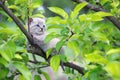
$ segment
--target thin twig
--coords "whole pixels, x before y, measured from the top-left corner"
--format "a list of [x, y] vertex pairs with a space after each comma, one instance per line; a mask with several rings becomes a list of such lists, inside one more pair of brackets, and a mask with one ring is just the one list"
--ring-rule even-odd
[[50, 66], [51, 65], [47, 65], [39, 67], [40, 68], [45, 68]]
[[36, 64], [39, 63], [43, 63], [39, 61], [40, 62], [36, 61], [29, 60], [29, 62]]

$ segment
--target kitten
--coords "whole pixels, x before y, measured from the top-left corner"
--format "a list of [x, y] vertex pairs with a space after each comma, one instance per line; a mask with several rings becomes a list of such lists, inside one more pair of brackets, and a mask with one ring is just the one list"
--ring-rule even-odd
[[[38, 44], [43, 50], [45, 53], [48, 49], [52, 48], [53, 50], [52, 54], [51, 52], [52, 55], [56, 54], [56, 50], [55, 49], [56, 45], [59, 40], [58, 38], [55, 38], [50, 41], [51, 42], [45, 43], [44, 44], [44, 40], [48, 33], [47, 34], [46, 29], [45, 20], [41, 18], [32, 18], [32, 22], [31, 20], [30, 24], [29, 28], [30, 26], [30, 31], [29, 31], [33, 38], [35, 44]], [[62, 49], [61, 48], [60, 53], [63, 53], [65, 51]], [[35, 51], [37, 51], [36, 49]]]

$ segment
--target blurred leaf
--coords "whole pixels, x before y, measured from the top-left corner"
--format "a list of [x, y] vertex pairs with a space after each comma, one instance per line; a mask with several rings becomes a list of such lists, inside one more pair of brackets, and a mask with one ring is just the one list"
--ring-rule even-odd
[[111, 16], [112, 16], [112, 14], [107, 12], [102, 12], [100, 11], [93, 14], [96, 18], [96, 16], [100, 17]]
[[79, 16], [80, 21], [99, 21], [103, 20], [103, 17], [110, 16], [112, 16], [112, 14], [105, 12], [96, 12], [92, 14], [84, 14]]
[[38, 17], [41, 18], [45, 18], [44, 15], [43, 15], [39, 13], [40, 14], [35, 14], [30, 17], [33, 18]]
[[87, 61], [100, 64], [107, 64], [108, 62], [108, 60], [99, 54], [99, 51], [98, 53], [96, 52], [94, 53], [88, 54], [85, 56]]
[[7, 42], [8, 38], [11, 38], [9, 37], [15, 33], [14, 31], [13, 31], [9, 28], [3, 28], [1, 29], [0, 30], [0, 39], [6, 40]]
[[60, 59], [59, 55], [57, 55], [53, 56], [50, 60], [50, 66], [52, 67], [54, 71], [57, 71], [60, 65]]
[[8, 67], [8, 63], [4, 58], [0, 57], [0, 63], [4, 65], [6, 67]]
[[63, 19], [62, 19], [58, 16], [54, 16], [56, 17], [50, 17], [48, 18], [46, 23], [50, 25], [60, 25], [62, 27], [61, 25], [63, 24], [67, 24], [67, 20]]
[[25, 78], [27, 80], [32, 80], [32, 76], [30, 71], [29, 70], [22, 62], [14, 61], [13, 63], [14, 67], [20, 71]]
[[67, 36], [69, 32], [69, 28], [68, 27], [64, 27], [61, 31], [60, 33], [64, 36]]
[[7, 7], [9, 8], [17, 11], [21, 11], [19, 7], [15, 5], [11, 5], [9, 6]]
[[44, 76], [46, 80], [50, 80], [50, 77], [47, 73], [42, 71], [42, 73]]
[[102, 32], [98, 32], [94, 31], [96, 32], [91, 32], [91, 34], [96, 40], [101, 41], [102, 41], [109, 44], [109, 41], [105, 34], [101, 33]]
[[18, 54], [15, 54], [15, 58], [20, 59], [22, 59], [22, 56]]
[[107, 57], [109, 61], [119, 61], [120, 59], [120, 53], [115, 53], [113, 54], [108, 54]]
[[79, 16], [80, 21], [100, 21], [104, 19], [101, 17], [99, 17], [95, 18], [97, 17], [92, 14], [84, 14]]
[[0, 13], [5, 16], [8, 17], [9, 17], [5, 12], [0, 10]]
[[40, 3], [34, 3], [32, 2], [29, 7], [31, 10], [34, 9], [39, 8], [40, 7]]
[[34, 78], [34, 80], [42, 80], [40, 76], [41, 75], [35, 75]]
[[69, 48], [71, 48], [75, 53], [77, 56], [80, 52], [80, 50], [78, 42], [74, 40], [75, 41], [68, 41], [68, 44], [67, 44]]
[[13, 3], [18, 4], [22, 4], [27, 2], [29, 0], [15, 0], [15, 2]]
[[101, 77], [102, 76], [104, 80], [104, 76], [106, 76], [104, 73], [104, 72], [101, 66], [97, 66], [95, 67], [94, 68], [89, 70], [89, 71], [83, 76], [89, 80], [102, 80]]
[[[17, 46], [16, 52], [20, 53], [18, 52], [23, 53], [27, 52], [25, 48], [23, 47]], [[21, 43], [20, 41], [19, 43]]]
[[80, 10], [88, 4], [85, 2], [81, 2], [83, 3], [78, 4], [71, 13], [70, 17], [73, 18], [77, 18], [78, 15]]
[[58, 7], [49, 7], [48, 9], [53, 12], [60, 15], [61, 16], [66, 19], [68, 19], [68, 14], [62, 9]]
[[100, 0], [100, 3], [103, 5], [108, 2], [111, 2], [108, 0]]
[[0, 76], [0, 80], [5, 80], [5, 79], [7, 76], [9, 72], [10, 71], [6, 68], [2, 68], [1, 70], [0, 68], [0, 74], [1, 72]]
[[58, 55], [60, 56], [60, 60], [64, 62], [67, 62], [68, 61], [66, 56], [67, 55], [63, 54]]
[[47, 27], [48, 30], [53, 29], [51, 30], [56, 29], [54, 30], [58, 29], [62, 29], [63, 27], [64, 26], [57, 24], [59, 25], [55, 24], [52, 24], [48, 25], [48, 29]]
[[18, 80], [26, 80], [24, 76], [23, 75], [19, 75]]
[[23, 59], [23, 60], [26, 64], [29, 60], [28, 54], [26, 53], [22, 53], [22, 55], [21, 55]]
[[39, 74], [42, 74], [42, 70], [38, 68], [37, 71]]
[[54, 38], [58, 37], [59, 35], [53, 32], [49, 34], [48, 34], [45, 39], [44, 42], [47, 43]]
[[116, 48], [118, 49], [111, 49], [106, 53], [107, 55], [116, 53], [120, 53], [120, 48]]
[[114, 80], [119, 80], [120, 78], [120, 62], [117, 62], [113, 61], [115, 62], [110, 62], [106, 65], [105, 70], [112, 76]]
[[56, 47], [56, 51], [59, 52], [63, 45], [64, 45], [65, 41], [61, 40], [62, 41], [57, 42]]
[[49, 49], [48, 49], [46, 53], [46, 57], [48, 58], [51, 53], [53, 49], [51, 48]]
[[8, 27], [5, 23], [1, 22], [0, 23], [0, 27], [4, 28]]
[[119, 0], [117, 0], [113, 1], [110, 5], [114, 8], [117, 8], [119, 5]]
[[10, 40], [4, 44], [0, 46], [0, 53], [2, 57], [8, 61], [11, 61], [14, 56], [16, 50], [16, 46], [12, 40]]

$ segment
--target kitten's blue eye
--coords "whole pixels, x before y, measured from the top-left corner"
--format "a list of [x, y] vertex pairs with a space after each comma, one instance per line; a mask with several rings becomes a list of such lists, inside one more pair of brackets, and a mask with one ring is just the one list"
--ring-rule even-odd
[[39, 27], [38, 23], [36, 26]]

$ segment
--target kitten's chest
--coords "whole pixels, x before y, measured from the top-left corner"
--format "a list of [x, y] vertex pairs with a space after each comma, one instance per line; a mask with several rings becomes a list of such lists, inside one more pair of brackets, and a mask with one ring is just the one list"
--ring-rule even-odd
[[43, 42], [46, 36], [47, 35], [34, 35], [33, 37], [35, 42], [36, 41]]
[[41, 46], [44, 45], [44, 40], [47, 34], [45, 33], [46, 34], [38, 35], [33, 35], [34, 41], [35, 43]]

